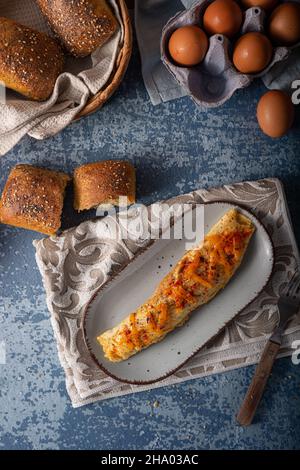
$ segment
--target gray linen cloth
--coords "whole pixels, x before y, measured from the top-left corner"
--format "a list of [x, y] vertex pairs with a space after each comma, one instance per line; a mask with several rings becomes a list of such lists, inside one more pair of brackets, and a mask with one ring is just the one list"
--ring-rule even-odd
[[[135, 5], [135, 21], [137, 36], [142, 62], [142, 70], [144, 82], [152, 103], [155, 105], [175, 99], [186, 95], [186, 93], [177, 82], [170, 74], [160, 60], [160, 39], [162, 30], [167, 21], [177, 13], [185, 8], [189, 8], [197, 1], [193, 0], [136, 0]], [[300, 48], [296, 48], [286, 60], [275, 65], [271, 69], [262, 79], [266, 87], [272, 89], [284, 89], [291, 92], [291, 83], [295, 80], [300, 78]]]
[[135, 25], [142, 63], [142, 72], [145, 85], [151, 100], [152, 104], [156, 105], [167, 101], [181, 97], [187, 94], [180, 86], [167, 70], [160, 59], [160, 40], [162, 29], [169, 19], [186, 7], [190, 7], [196, 0], [135, 0]]

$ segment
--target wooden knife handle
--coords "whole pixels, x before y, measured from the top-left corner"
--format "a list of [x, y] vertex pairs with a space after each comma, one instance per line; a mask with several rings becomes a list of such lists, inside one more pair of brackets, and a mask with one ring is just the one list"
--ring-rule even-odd
[[281, 345], [270, 341], [268, 341], [265, 347], [260, 360], [257, 366], [252, 380], [237, 416], [237, 421], [244, 426], [250, 425], [256, 412], [256, 411], [261, 399], [275, 360]]

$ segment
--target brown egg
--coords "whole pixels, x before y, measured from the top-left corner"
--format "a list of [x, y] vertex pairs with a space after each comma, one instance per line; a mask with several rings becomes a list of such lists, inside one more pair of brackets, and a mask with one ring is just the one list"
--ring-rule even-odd
[[294, 107], [289, 96], [285, 92], [278, 90], [272, 90], [263, 95], [258, 102], [257, 111], [257, 120], [262, 131], [268, 136], [276, 138], [285, 135], [292, 125], [294, 120]]
[[265, 69], [271, 61], [273, 52], [272, 46], [270, 41], [264, 34], [256, 32], [249, 32], [240, 37], [234, 47], [233, 58], [233, 62], [238, 71], [247, 74], [258, 73]]
[[197, 26], [189, 25], [187, 26], [181, 27], [176, 30], [172, 34], [169, 41], [169, 52], [173, 60], [178, 64], [184, 66], [191, 66], [199, 64], [204, 58], [208, 48], [208, 40], [206, 35], [202, 29]]
[[278, 2], [278, 0], [241, 0], [242, 5], [246, 8], [259, 7], [265, 10], [271, 10]]
[[239, 32], [242, 24], [243, 17], [241, 9], [235, 1], [231, 0], [215, 0], [209, 5], [205, 11], [203, 18], [203, 23], [205, 31], [211, 35], [216, 34], [222, 34], [230, 38]]
[[300, 4], [287, 2], [279, 5], [272, 13], [270, 17], [268, 26], [269, 36], [274, 43], [278, 45], [287, 46], [295, 44], [300, 41]]

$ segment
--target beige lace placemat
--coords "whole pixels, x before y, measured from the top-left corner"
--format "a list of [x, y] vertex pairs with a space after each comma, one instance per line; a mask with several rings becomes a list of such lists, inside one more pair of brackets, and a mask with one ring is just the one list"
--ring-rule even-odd
[[[95, 50], [91, 56], [83, 59], [76, 59], [67, 55], [64, 71], [58, 78], [51, 97], [45, 102], [34, 102], [23, 98], [16, 93], [7, 90], [6, 99], [4, 103], [0, 99], [0, 156], [11, 150], [21, 138], [27, 134], [39, 140], [52, 136], [64, 129], [85, 106], [90, 96], [94, 95], [103, 88], [108, 81], [114, 68], [123, 40], [124, 33], [119, 11], [117, 0], [108, 0], [119, 23], [119, 28], [109, 41], [103, 46]], [[40, 31], [52, 34], [45, 20], [41, 14], [34, 0], [0, 0], [0, 16], [8, 17]]]
[[[256, 300], [252, 303], [215, 339], [192, 358], [177, 372], [163, 381], [147, 386], [133, 386], [121, 383], [109, 377], [96, 367], [85, 346], [80, 325], [85, 305], [97, 289], [125, 266], [137, 254], [150, 243], [150, 239], [136, 239], [131, 235], [110, 239], [109, 234], [114, 232], [119, 219], [111, 216], [82, 223], [58, 236], [35, 241], [37, 263], [41, 272], [46, 291], [47, 301], [58, 349], [59, 358], [66, 375], [66, 386], [74, 407], [104, 399], [176, 383], [186, 380], [225, 371], [257, 362], [267, 339], [274, 328], [277, 320], [276, 299], [300, 260], [281, 183], [275, 179], [265, 179], [254, 182], [246, 182], [229, 185], [217, 189], [201, 190], [172, 199], [167, 203], [198, 203], [221, 200], [244, 205], [253, 211], [262, 222], [271, 236], [275, 247], [275, 266], [273, 275], [268, 285]], [[284, 335], [280, 356], [291, 355], [293, 340], [300, 340], [300, 315], [290, 324]], [[139, 212], [134, 209], [130, 212], [134, 224], [141, 217]]]

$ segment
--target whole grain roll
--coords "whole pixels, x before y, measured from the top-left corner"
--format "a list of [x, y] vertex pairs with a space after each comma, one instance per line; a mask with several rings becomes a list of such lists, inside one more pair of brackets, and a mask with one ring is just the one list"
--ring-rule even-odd
[[65, 188], [70, 179], [67, 174], [26, 164], [18, 164], [11, 170], [3, 191], [0, 201], [0, 222], [6, 224], [40, 232], [49, 235], [54, 235], [59, 230], [61, 223], [61, 215], [63, 207]]
[[8, 18], [0, 17], [0, 80], [9, 88], [33, 100], [42, 101], [47, 99], [52, 93], [57, 78], [62, 71], [64, 62], [64, 55], [59, 45], [56, 41], [45, 34], [22, 25]]
[[117, 21], [110, 8], [105, 0], [35, 0], [51, 28], [68, 51], [75, 56], [80, 57], [84, 57], [91, 54], [96, 48], [100, 47], [114, 34], [117, 29]]
[[116, 206], [129, 205], [135, 202], [136, 182], [135, 169], [131, 163], [127, 161], [117, 160], [107, 160], [83, 165], [75, 169], [73, 181], [74, 185], [74, 208], [78, 211], [86, 210], [112, 204]]

